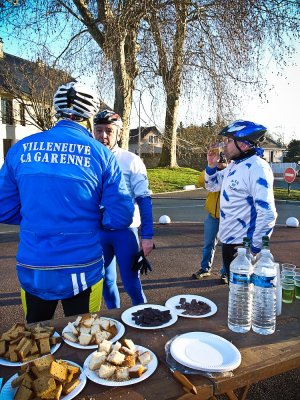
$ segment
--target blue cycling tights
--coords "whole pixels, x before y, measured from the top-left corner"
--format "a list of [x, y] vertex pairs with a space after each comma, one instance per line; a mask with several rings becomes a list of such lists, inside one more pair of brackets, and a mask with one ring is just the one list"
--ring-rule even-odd
[[120, 308], [120, 297], [117, 285], [117, 278], [116, 263], [117, 261], [122, 282], [125, 290], [130, 297], [133, 305], [142, 304], [146, 302], [146, 298], [143, 292], [139, 274], [137, 271], [132, 271], [132, 266], [134, 257], [139, 250], [139, 243], [137, 233], [137, 228], [128, 228], [122, 230], [102, 231], [101, 238], [101, 244], [103, 249], [105, 264], [105, 273], [103, 289], [103, 295], [108, 309]]

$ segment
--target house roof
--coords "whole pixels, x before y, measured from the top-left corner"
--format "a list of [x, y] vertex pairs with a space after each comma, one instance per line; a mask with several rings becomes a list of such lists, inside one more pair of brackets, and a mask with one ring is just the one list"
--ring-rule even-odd
[[284, 146], [283, 146], [277, 142], [273, 139], [269, 137], [266, 137], [265, 141], [262, 143], [261, 147], [263, 147], [265, 149], [272, 149], [281, 150], [285, 150]]
[[[40, 66], [39, 61], [35, 62], [30, 61], [7, 53], [3, 52], [3, 57], [0, 58], [0, 88], [6, 91], [10, 91], [9, 79], [13, 78], [13, 83], [14, 87], [18, 87], [19, 91], [25, 94], [30, 94], [29, 77], [36, 76], [36, 84], [42, 87], [47, 86], [47, 77], [41, 73], [37, 73], [37, 68]], [[63, 76], [64, 76], [64, 80], [73, 80], [72, 76], [61, 70], [56, 69], [45, 66], [48, 71], [52, 71]]]
[[[158, 136], [161, 136], [161, 134], [159, 130], [154, 126], [150, 126], [152, 127], [141, 127], [141, 137], [142, 139], [150, 133], [152, 133]], [[136, 129], [131, 129], [129, 132], [129, 144], [138, 143], [139, 132], [139, 128], [134, 128]]]

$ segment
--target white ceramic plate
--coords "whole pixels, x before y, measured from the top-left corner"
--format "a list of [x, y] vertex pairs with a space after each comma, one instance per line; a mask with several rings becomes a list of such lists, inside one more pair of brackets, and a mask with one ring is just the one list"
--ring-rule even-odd
[[141, 352], [149, 351], [151, 356], [151, 360], [149, 364], [147, 364], [147, 371], [142, 374], [139, 378], [135, 378], [125, 381], [114, 381], [100, 378], [97, 371], [93, 371], [88, 368], [89, 363], [91, 357], [93, 353], [88, 356], [84, 363], [83, 370], [87, 377], [94, 382], [106, 386], [123, 386], [132, 385], [140, 382], [148, 378], [156, 370], [158, 363], [157, 358], [153, 352], [145, 347], [136, 345], [136, 348]]
[[[215, 303], [208, 299], [204, 297], [195, 295], [184, 294], [182, 295], [177, 295], [167, 300], [165, 304], [166, 307], [170, 308], [180, 316], [188, 318], [203, 318], [208, 317], [215, 314], [217, 311], [217, 307]], [[180, 305], [179, 300], [180, 302], [180, 298], [185, 298], [187, 302], [191, 303], [190, 302], [194, 299], [197, 301], [199, 301], [203, 302], [207, 304], [211, 307], [211, 311], [208, 313], [201, 315], [193, 315], [183, 314], [185, 310], [181, 309], [176, 309], [176, 306]]]
[[170, 347], [170, 351], [173, 358], [178, 362], [190, 368], [205, 371], [216, 372], [231, 371], [239, 366], [241, 362], [241, 355], [238, 349], [231, 343], [222, 337], [206, 332], [188, 332], [190, 333], [183, 334], [174, 339]]
[[[0, 357], [0, 365], [16, 367], [16, 366], [20, 366], [27, 363], [17, 362], [12, 362], [6, 359]], [[61, 344], [62, 343], [58, 343], [58, 344], [51, 346], [50, 349], [51, 354], [53, 354], [57, 351]], [[54, 332], [53, 336], [56, 337], [61, 336], [56, 332]], [[37, 358], [41, 358], [43, 356], [41, 356]]]
[[[113, 338], [109, 339], [112, 343], [116, 342], [118, 340], [124, 335], [125, 331], [125, 329], [124, 325], [120, 322], [114, 319], [104, 317], [100, 317], [102, 318], [110, 321], [115, 323], [117, 327], [117, 333]], [[83, 349], [94, 349], [98, 348], [98, 344], [91, 345], [87, 345], [85, 346], [78, 343], [75, 343], [70, 341], [63, 337], [63, 334], [62, 336], [64, 341], [69, 345], [76, 348]], [[66, 332], [70, 332], [68, 326], [67, 326], [63, 329], [62, 333]]]
[[[174, 324], [177, 320], [178, 318], [176, 313], [171, 309], [167, 307], [159, 305], [151, 304], [146, 304], [137, 305], [130, 308], [123, 312], [121, 316], [122, 321], [128, 325], [139, 329], [153, 329], [159, 329], [167, 327]], [[157, 326], [149, 327], [145, 326], [141, 326], [135, 323], [135, 322], [132, 318], [132, 313], [136, 312], [137, 311], [145, 309], [146, 308], [150, 308], [157, 309], [161, 311], [165, 311], [169, 310], [172, 317], [171, 320], [164, 324]]]
[[[80, 368], [81, 372], [80, 376], [79, 377], [80, 383], [72, 392], [67, 395], [63, 396], [63, 394], [60, 398], [60, 400], [70, 400], [76, 397], [83, 389], [86, 384], [87, 379], [81, 367], [77, 364], [73, 362], [65, 360], [62, 361], [66, 361], [71, 364]], [[1, 400], [12, 400], [17, 390], [17, 388], [12, 388], [11, 386], [11, 382], [16, 378], [17, 378], [18, 374], [16, 373], [6, 382], [2, 389], [1, 394]]]

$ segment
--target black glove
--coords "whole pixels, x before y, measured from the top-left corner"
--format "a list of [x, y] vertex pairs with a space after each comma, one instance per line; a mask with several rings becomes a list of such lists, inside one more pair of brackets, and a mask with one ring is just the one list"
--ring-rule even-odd
[[134, 260], [132, 268], [133, 271], [140, 271], [141, 274], [145, 274], [146, 276], [148, 271], [152, 271], [152, 268], [150, 264], [146, 258], [145, 258], [143, 250], [142, 250], [138, 252], [134, 258]]

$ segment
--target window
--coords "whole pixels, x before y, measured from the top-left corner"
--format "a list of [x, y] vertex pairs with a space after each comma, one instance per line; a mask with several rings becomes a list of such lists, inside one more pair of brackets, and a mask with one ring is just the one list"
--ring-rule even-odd
[[5, 158], [8, 151], [12, 146], [12, 140], [10, 139], [3, 139], [3, 154], [4, 158]]
[[158, 136], [150, 135], [152, 136], [149, 136], [148, 142], [152, 144], [157, 144], [158, 142]]
[[25, 107], [23, 103], [20, 103], [19, 107], [20, 107], [19, 111], [20, 115], [20, 123], [23, 127], [24, 126], [26, 125], [25, 118]]
[[2, 123], [4, 124], [13, 125], [14, 121], [13, 114], [13, 104], [12, 100], [8, 99], [1, 99], [1, 109]]

